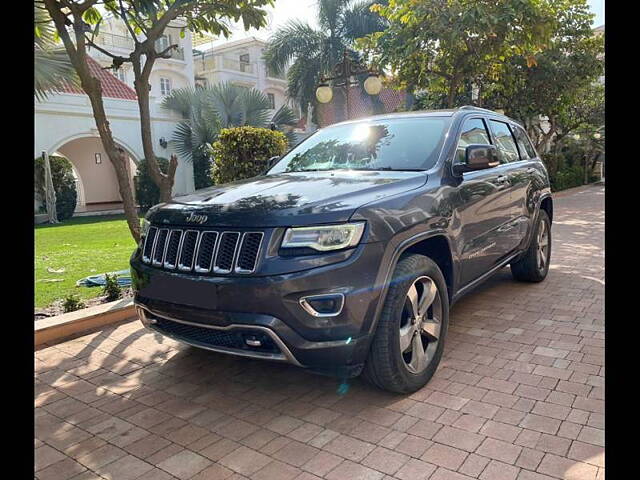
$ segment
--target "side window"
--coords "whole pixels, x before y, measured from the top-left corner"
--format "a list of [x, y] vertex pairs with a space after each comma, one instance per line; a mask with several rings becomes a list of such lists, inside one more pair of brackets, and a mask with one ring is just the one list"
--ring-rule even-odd
[[514, 132], [522, 158], [525, 159], [532, 159], [537, 157], [535, 150], [530, 141], [528, 137], [522, 128], [518, 126], [514, 126]]
[[490, 120], [501, 162], [504, 163], [519, 161], [520, 159], [515, 140], [511, 131], [506, 123], [493, 120]]
[[489, 135], [484, 121], [480, 118], [473, 118], [465, 121], [463, 125], [462, 132], [459, 139], [456, 152], [454, 163], [464, 163], [465, 161], [466, 146], [473, 144], [491, 144]]

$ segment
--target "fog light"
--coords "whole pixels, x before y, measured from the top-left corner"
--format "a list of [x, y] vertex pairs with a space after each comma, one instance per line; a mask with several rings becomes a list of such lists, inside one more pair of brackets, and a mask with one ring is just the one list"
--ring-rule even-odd
[[249, 337], [245, 337], [245, 344], [251, 347], [260, 347], [263, 345], [262, 344], [261, 340], [260, 340], [254, 336], [247, 336]]
[[340, 293], [341, 294], [331, 294], [307, 296], [300, 299], [300, 304], [305, 311], [314, 316], [319, 317], [330, 317], [339, 315], [343, 309], [344, 303], [344, 295]]

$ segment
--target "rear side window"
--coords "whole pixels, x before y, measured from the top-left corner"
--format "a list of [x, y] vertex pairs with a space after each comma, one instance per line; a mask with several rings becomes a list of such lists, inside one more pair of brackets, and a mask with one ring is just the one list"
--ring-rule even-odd
[[517, 141], [520, 152], [523, 159], [532, 159], [537, 157], [535, 150], [528, 137], [522, 128], [518, 126], [513, 126], [514, 134]]
[[456, 153], [455, 163], [465, 163], [466, 146], [473, 144], [491, 144], [489, 135], [484, 121], [480, 118], [473, 118], [465, 121], [462, 130], [458, 143]]
[[493, 120], [490, 120], [500, 158], [502, 163], [507, 163], [521, 160], [520, 159], [515, 140], [509, 127], [506, 123]]

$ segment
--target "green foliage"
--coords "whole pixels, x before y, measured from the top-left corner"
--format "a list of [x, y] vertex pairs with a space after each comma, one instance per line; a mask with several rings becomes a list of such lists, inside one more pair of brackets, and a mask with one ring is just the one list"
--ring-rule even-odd
[[105, 274], [105, 285], [103, 288], [102, 293], [106, 296], [106, 300], [110, 301], [114, 301], [122, 297], [122, 289], [117, 280], [117, 275]]
[[290, 131], [298, 121], [290, 107], [284, 105], [270, 118], [270, 104], [265, 94], [257, 90], [238, 87], [229, 82], [222, 82], [211, 86], [196, 88], [188, 87], [174, 90], [163, 100], [163, 107], [178, 112], [186, 118], [179, 123], [172, 137], [172, 143], [180, 155], [193, 161], [195, 189], [204, 188], [211, 185], [211, 146], [216, 140], [221, 129], [246, 125], [258, 127], [267, 127], [271, 122], [281, 131], [289, 130], [286, 134], [291, 145], [297, 143], [294, 133]]
[[[66, 158], [59, 156], [49, 156], [53, 184], [56, 197], [56, 211], [58, 220], [61, 221], [71, 218], [75, 210], [77, 201], [77, 192], [71, 164]], [[41, 199], [45, 200], [45, 186], [44, 163], [42, 157], [35, 158], [35, 190]]]
[[[254, 28], [258, 29], [266, 25], [266, 11], [264, 7], [273, 6], [275, 0], [162, 0], [103, 0], [104, 8], [113, 15], [126, 18], [127, 22], [136, 34], [146, 33], [167, 15], [173, 18], [179, 18], [186, 22], [186, 28], [195, 33], [207, 32], [217, 36], [222, 35], [227, 39], [231, 33], [231, 21], [236, 22], [241, 21], [245, 29]], [[93, 10], [90, 16], [84, 15], [83, 19], [93, 25], [100, 21], [102, 17], [97, 8], [93, 7], [89, 11]]]
[[218, 139], [212, 146], [214, 162], [212, 173], [214, 183], [224, 183], [252, 177], [261, 174], [267, 167], [267, 161], [274, 156], [281, 156], [287, 148], [287, 141], [285, 136], [282, 132], [261, 128], [242, 126], [244, 127], [228, 128], [221, 130]]
[[[341, 58], [346, 48], [353, 58], [360, 58], [354, 49], [354, 41], [361, 36], [383, 30], [386, 21], [369, 8], [375, 3], [387, 4], [387, 1], [363, 0], [318, 0], [318, 20], [319, 28], [315, 28], [300, 20], [290, 20], [276, 31], [271, 37], [264, 53], [265, 62], [270, 70], [279, 74], [288, 66], [288, 96], [297, 100], [306, 115], [309, 104], [316, 105], [315, 90], [322, 74], [328, 74]], [[336, 101], [343, 101], [339, 90], [335, 91]]]
[[64, 84], [79, 85], [79, 80], [65, 50], [56, 44], [56, 31], [48, 12], [34, 3], [34, 94], [37, 100], [42, 101], [46, 100], [48, 92], [59, 92]]
[[377, 66], [394, 71], [398, 85], [411, 91], [424, 89], [446, 97], [446, 107], [454, 107], [457, 96], [465, 86], [465, 82], [472, 82], [479, 85], [495, 81], [500, 78], [506, 62], [515, 57], [523, 58], [530, 65], [535, 63], [535, 55], [539, 54], [550, 39], [557, 11], [566, 1], [538, 0], [451, 0], [444, 2], [405, 0], [395, 0], [386, 5], [375, 5], [371, 8], [389, 22], [389, 27], [383, 31], [374, 33], [358, 41], [358, 45]]
[[65, 297], [63, 304], [63, 309], [65, 313], [67, 313], [79, 310], [86, 307], [85, 305], [76, 294], [70, 294]]
[[[145, 158], [139, 161], [137, 168], [137, 172], [134, 178], [134, 183], [137, 203], [142, 211], [145, 211], [160, 202], [160, 193], [159, 189], [149, 174], [148, 163]], [[169, 162], [166, 158], [160, 157], [156, 157], [160, 168], [163, 173], [167, 173]]]
[[586, 135], [579, 140], [568, 138], [558, 142], [552, 151], [542, 155], [542, 157], [548, 171], [552, 190], [557, 191], [585, 184], [585, 167], [587, 171], [587, 182], [593, 182], [599, 178], [593, 171], [596, 161], [604, 150], [604, 138], [595, 139], [591, 136]]
[[[525, 59], [515, 56], [505, 63], [502, 74], [498, 80], [484, 86], [483, 107], [504, 109], [506, 114], [523, 122], [537, 148], [547, 152], [553, 144], [575, 130], [591, 126], [596, 128], [604, 124], [604, 87], [596, 82], [604, 72], [604, 37], [595, 35], [592, 30], [592, 16], [584, 0], [564, 0], [558, 9], [551, 40], [543, 51], [535, 57], [535, 65], [527, 65]], [[543, 129], [539, 121], [539, 115], [547, 116], [550, 129]]]
[[208, 187], [214, 184], [211, 176], [212, 163], [210, 155], [198, 152], [194, 152], [192, 157], [194, 176], [194, 186], [196, 190]]

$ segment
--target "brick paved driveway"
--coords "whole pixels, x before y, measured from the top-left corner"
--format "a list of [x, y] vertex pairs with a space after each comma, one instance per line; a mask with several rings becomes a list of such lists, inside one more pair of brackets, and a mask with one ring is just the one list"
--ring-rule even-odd
[[336, 380], [309, 374], [290, 366], [233, 358], [182, 346], [143, 330], [137, 320], [36, 352], [36, 478], [41, 479], [190, 479], [375, 480], [408, 479], [452, 480], [478, 478], [483, 480], [604, 479], [603, 363], [604, 322], [603, 315], [603, 187], [590, 187], [556, 198], [553, 257], [549, 279], [537, 285], [514, 283], [507, 268], [478, 290], [464, 298], [452, 309], [452, 322], [441, 367], [427, 387], [407, 398], [380, 392], [355, 379], [346, 394], [338, 395]]

